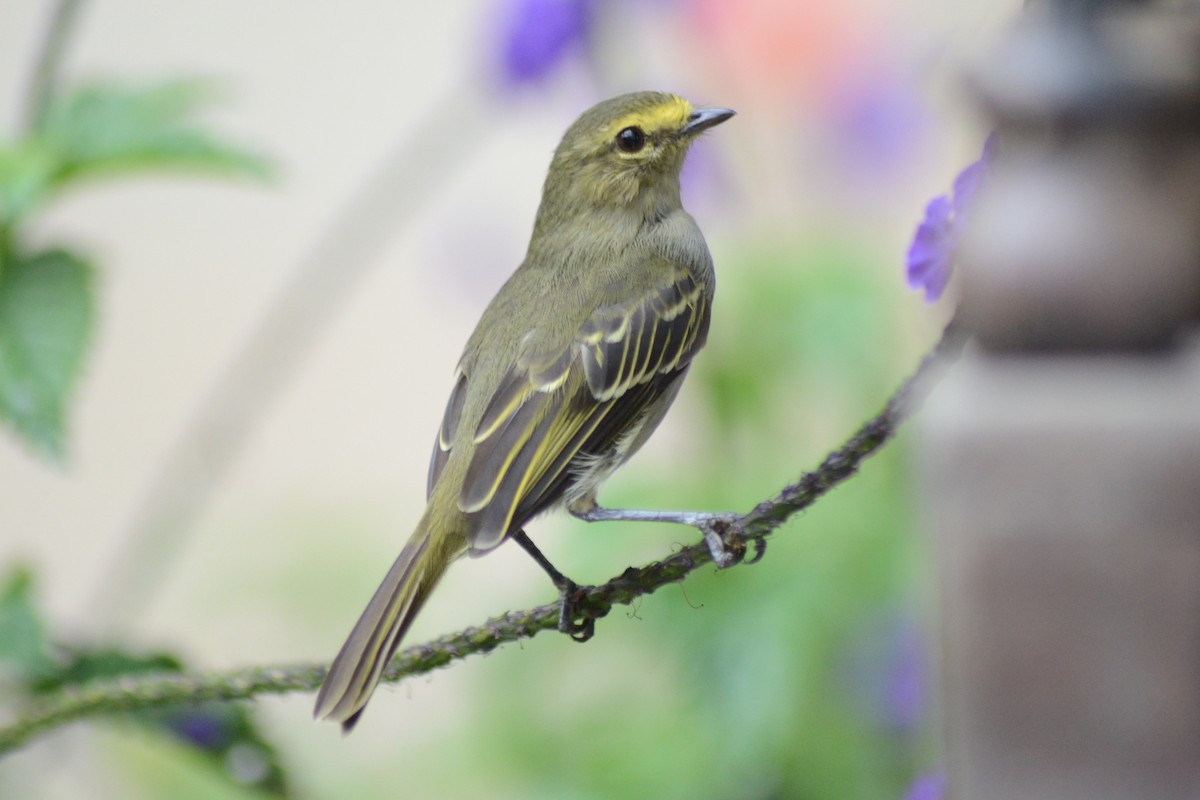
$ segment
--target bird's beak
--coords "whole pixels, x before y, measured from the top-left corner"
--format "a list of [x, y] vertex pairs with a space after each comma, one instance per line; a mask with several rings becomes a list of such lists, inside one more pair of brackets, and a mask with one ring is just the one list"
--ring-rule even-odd
[[680, 135], [685, 137], [694, 136], [733, 117], [736, 112], [726, 108], [706, 108], [694, 110], [680, 131]]

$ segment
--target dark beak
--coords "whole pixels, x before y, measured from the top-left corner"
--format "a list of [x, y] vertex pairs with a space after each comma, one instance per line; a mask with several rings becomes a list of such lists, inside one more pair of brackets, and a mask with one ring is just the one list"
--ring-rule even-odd
[[691, 114], [687, 122], [680, 131], [681, 136], [694, 136], [733, 117], [736, 112], [726, 108], [707, 108], [696, 110]]

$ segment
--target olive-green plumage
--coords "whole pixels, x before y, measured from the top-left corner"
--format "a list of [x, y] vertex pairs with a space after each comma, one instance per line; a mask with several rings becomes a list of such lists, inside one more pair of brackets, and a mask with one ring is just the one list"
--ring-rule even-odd
[[461, 555], [486, 553], [546, 509], [565, 506], [580, 512], [594, 506], [597, 487], [641, 446], [671, 404], [694, 355], [705, 342], [714, 287], [712, 259], [700, 231], [680, 202], [679, 175], [688, 146], [699, 133], [733, 115], [726, 109], [696, 109], [675, 95], [643, 91], [606, 100], [587, 111], [569, 128], [553, 157], [525, 260], [486, 308], [460, 359], [430, 465], [427, 508], [416, 529], [336, 657], [318, 694], [315, 715], [340, 721], [347, 730], [356, 722], [402, 637], [449, 564]]

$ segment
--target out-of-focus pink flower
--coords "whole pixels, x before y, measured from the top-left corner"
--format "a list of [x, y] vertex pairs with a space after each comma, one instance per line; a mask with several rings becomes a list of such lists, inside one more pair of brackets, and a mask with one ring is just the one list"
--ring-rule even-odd
[[841, 75], [871, 52], [872, 28], [863, 18], [864, 10], [836, 0], [805, 0], [801, 2], [779, 2], [775, 0], [691, 0], [689, 5], [697, 34], [734, 81], [787, 98], [790, 102], [803, 95], [819, 97], [831, 80]]

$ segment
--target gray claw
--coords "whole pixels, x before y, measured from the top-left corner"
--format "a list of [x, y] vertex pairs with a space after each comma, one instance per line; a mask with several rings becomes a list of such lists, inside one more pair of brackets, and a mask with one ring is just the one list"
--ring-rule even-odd
[[[737, 523], [739, 517], [734, 513], [713, 518], [701, 524], [701, 530], [713, 560], [718, 568], [725, 569], [740, 563], [745, 555], [745, 544], [741, 540], [741, 533]], [[761, 550], [755, 556], [760, 557]]]

